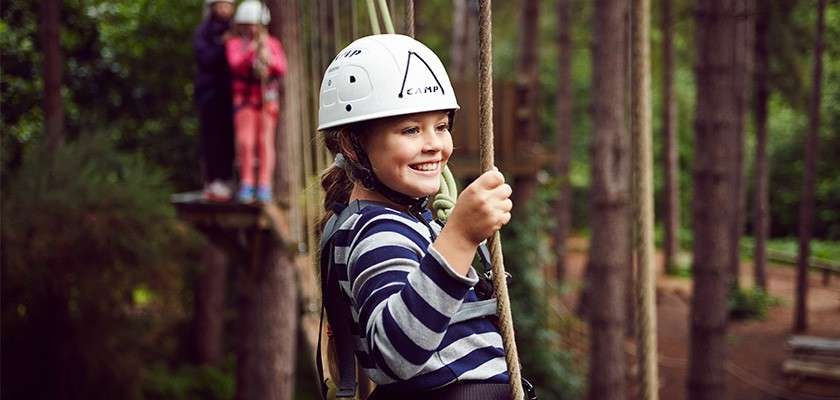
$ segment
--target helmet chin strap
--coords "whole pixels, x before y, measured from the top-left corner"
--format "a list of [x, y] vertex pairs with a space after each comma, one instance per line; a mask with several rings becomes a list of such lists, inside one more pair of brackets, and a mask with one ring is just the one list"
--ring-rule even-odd
[[392, 202], [409, 208], [415, 210], [421, 210], [426, 207], [428, 199], [427, 197], [416, 198], [397, 191], [384, 184], [376, 175], [373, 169], [366, 153], [354, 135], [352, 142], [355, 153], [360, 160], [356, 161], [352, 160], [342, 154], [336, 155], [336, 160], [338, 165], [345, 169], [352, 178], [362, 184], [366, 189], [374, 191], [382, 195]]

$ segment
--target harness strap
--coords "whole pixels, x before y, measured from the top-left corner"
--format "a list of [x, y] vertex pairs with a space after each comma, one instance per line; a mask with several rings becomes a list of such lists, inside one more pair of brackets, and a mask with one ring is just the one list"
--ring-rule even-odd
[[495, 297], [490, 299], [477, 301], [476, 302], [462, 303], [455, 315], [450, 319], [450, 324], [453, 324], [473, 319], [480, 318], [492, 315], [496, 315], [497, 309], [497, 301]]

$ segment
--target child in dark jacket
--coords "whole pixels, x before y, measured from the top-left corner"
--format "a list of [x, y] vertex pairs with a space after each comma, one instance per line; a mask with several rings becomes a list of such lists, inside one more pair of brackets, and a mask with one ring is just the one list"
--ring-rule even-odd
[[225, 53], [225, 42], [234, 8], [234, 0], [205, 0], [206, 16], [196, 31], [194, 37], [194, 51], [198, 69], [194, 84], [194, 96], [199, 113], [201, 153], [205, 198], [212, 201], [228, 201], [231, 196], [231, 190], [228, 185], [233, 176], [233, 115], [230, 72]]
[[[270, 20], [268, 9], [258, 0], [245, 0], [237, 9], [234, 19], [236, 35], [226, 43], [227, 58], [233, 77], [233, 90], [234, 120], [236, 135], [236, 154], [240, 172], [240, 186], [237, 198], [240, 202], [247, 203], [254, 201], [267, 202], [272, 201], [272, 180], [275, 164], [274, 136], [279, 114], [279, 80], [286, 72], [286, 61], [282, 46], [278, 40], [267, 33], [265, 26]], [[255, 165], [258, 172], [255, 176]]]

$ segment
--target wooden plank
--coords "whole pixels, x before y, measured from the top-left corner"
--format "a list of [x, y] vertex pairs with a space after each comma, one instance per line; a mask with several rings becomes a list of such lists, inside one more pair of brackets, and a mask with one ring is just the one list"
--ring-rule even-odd
[[788, 345], [795, 351], [812, 351], [840, 355], [840, 339], [818, 337], [812, 336], [797, 335], [791, 337], [788, 341]]
[[785, 374], [789, 374], [820, 378], [840, 381], [840, 366], [835, 365], [831, 365], [815, 362], [809, 362], [792, 359], [784, 361], [782, 369]]

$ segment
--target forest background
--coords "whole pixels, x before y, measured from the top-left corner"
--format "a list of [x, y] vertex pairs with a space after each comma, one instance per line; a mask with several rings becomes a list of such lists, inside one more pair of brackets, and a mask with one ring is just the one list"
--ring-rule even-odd
[[[2, 235], [2, 396], [10, 398], [232, 398], [234, 390], [233, 334], [228, 336], [226, 361], [215, 367], [196, 367], [191, 349], [193, 293], [203, 239], [176, 219], [168, 196], [200, 187], [197, 122], [192, 96], [192, 33], [202, 17], [202, 2], [170, 0], [121, 1], [67, 0], [60, 7], [60, 45], [64, 55], [62, 95], [66, 141], [56, 148], [45, 145], [42, 66], [44, 54], [39, 43], [39, 2], [10, 0], [0, 3], [0, 55]], [[769, 139], [771, 236], [783, 247], [797, 232], [816, 11], [813, 1], [773, 1], [769, 29]], [[512, 261], [509, 269], [524, 283], [514, 287], [514, 312], [523, 342], [528, 363], [549, 394], [572, 398], [583, 389], [583, 374], [565, 353], [535, 351], [553, 335], [533, 312], [542, 300], [529, 295], [542, 277], [535, 265], [552, 263], [547, 241], [553, 225], [549, 205], [557, 186], [546, 173], [540, 189], [526, 208], [536, 211], [514, 222], [507, 232], [506, 251]], [[840, 4], [830, 1], [826, 10], [822, 121], [816, 180], [815, 255], [831, 259], [840, 259], [840, 160], [840, 64]], [[573, 222], [577, 234], [587, 235], [592, 72], [592, 2], [574, 0], [571, 14], [573, 123], [571, 170]], [[676, 87], [678, 112], [681, 209], [690, 211], [695, 89], [692, 3], [678, 0], [675, 4]], [[555, 140], [554, 95], [558, 77], [553, 1], [540, 1], [539, 47], [540, 143], [551, 149]], [[494, 4], [494, 76], [499, 81], [516, 80], [520, 1]], [[449, 63], [453, 26], [451, 0], [423, 0], [417, 20], [419, 37]], [[662, 106], [659, 15], [654, 11], [651, 29], [654, 116]], [[662, 200], [660, 118], [654, 119], [657, 211]], [[746, 169], [747, 199], [752, 199], [753, 126], [751, 117], [747, 121]], [[299, 398], [313, 396], [309, 366], [303, 360], [299, 372]], [[683, 212], [680, 239], [690, 249], [690, 212]], [[225, 314], [230, 332], [236, 332], [233, 299]], [[540, 232], [532, 237], [516, 232]], [[752, 215], [750, 200], [745, 215]], [[748, 217], [746, 232], [753, 231]]]

